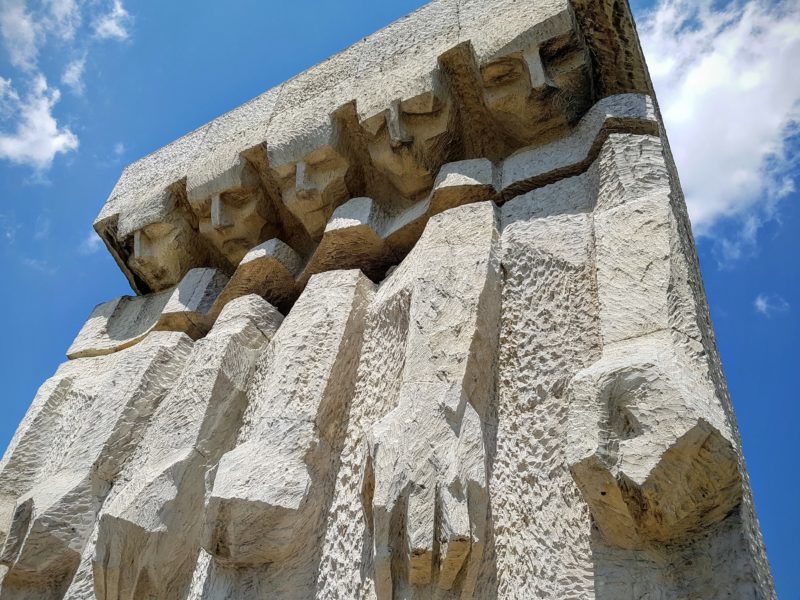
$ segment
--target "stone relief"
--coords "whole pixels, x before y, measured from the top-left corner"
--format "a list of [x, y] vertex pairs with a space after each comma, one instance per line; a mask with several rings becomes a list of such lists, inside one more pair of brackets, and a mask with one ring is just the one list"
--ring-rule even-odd
[[682, 194], [627, 6], [617, 1], [436, 0], [405, 19], [126, 168], [94, 225], [136, 293], [96, 306], [55, 375], [43, 384], [0, 465], [0, 598], [175, 600], [277, 598], [594, 598], [600, 600], [708, 598], [775, 598], [732, 410], [714, 340]]
[[348, 161], [329, 145], [314, 151], [297, 162], [281, 165], [271, 165], [278, 181], [282, 201], [291, 213], [301, 222], [312, 238], [319, 239], [334, 209], [344, 202], [349, 196], [345, 178], [348, 168]]

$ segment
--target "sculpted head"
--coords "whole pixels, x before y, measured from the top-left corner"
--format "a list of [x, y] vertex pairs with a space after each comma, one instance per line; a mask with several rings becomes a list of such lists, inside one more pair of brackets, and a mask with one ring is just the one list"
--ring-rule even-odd
[[232, 155], [218, 149], [203, 160], [197, 160], [190, 170], [187, 179], [187, 198], [196, 219], [201, 237], [208, 242], [211, 249], [234, 269], [249, 250], [274, 235], [273, 209], [264, 190], [258, 168], [245, 154], [256, 159], [262, 151], [259, 145], [246, 151]]
[[588, 82], [589, 73], [585, 51], [572, 35], [555, 39], [540, 45], [530, 45], [522, 50], [494, 59], [481, 66], [481, 73], [484, 101], [491, 114], [507, 136], [521, 146], [550, 141], [548, 136], [570, 124], [590, 105], [591, 98], [584, 98], [591, 87]]
[[266, 196], [259, 186], [249, 188], [240, 188], [215, 194], [194, 208], [198, 216], [200, 234], [211, 242], [216, 249], [223, 255], [232, 266], [238, 265], [249, 250], [261, 243], [269, 232], [264, 233], [269, 221]]
[[368, 137], [368, 148], [373, 164], [405, 198], [414, 198], [430, 190], [436, 171], [445, 162], [450, 144], [450, 123], [453, 110], [450, 101], [431, 91], [406, 100], [396, 100], [384, 111], [366, 119], [362, 123]]
[[313, 151], [298, 161], [279, 165], [271, 165], [279, 184], [282, 200], [290, 212], [301, 222], [312, 238], [317, 239], [321, 236], [330, 217], [335, 209], [349, 198], [349, 194], [345, 179], [349, 166], [348, 161], [330, 145], [326, 145]]
[[152, 291], [160, 291], [177, 284], [188, 270], [196, 266], [201, 266], [207, 257], [198, 241], [196, 232], [188, 221], [175, 211], [161, 221], [148, 224], [133, 232], [133, 251], [128, 261], [128, 267], [148, 284]]

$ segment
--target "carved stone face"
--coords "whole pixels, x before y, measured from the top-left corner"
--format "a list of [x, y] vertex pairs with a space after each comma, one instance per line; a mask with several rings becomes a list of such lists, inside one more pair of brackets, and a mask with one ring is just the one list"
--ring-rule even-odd
[[325, 146], [314, 151], [299, 161], [291, 164], [271, 166], [276, 174], [281, 191], [282, 200], [288, 209], [304, 226], [312, 238], [317, 239], [321, 236], [329, 219], [336, 207], [348, 199], [349, 195], [345, 180], [345, 176], [349, 167], [348, 161], [330, 146]]
[[590, 88], [587, 81], [586, 54], [573, 38], [567, 37], [541, 46], [531, 46], [522, 51], [495, 59], [481, 67], [484, 101], [490, 112], [506, 135], [522, 146], [549, 141], [548, 134], [569, 124], [583, 109], [585, 91]]
[[190, 224], [180, 217], [173, 217], [169, 221], [153, 223], [135, 231], [133, 235], [133, 253], [128, 262], [129, 267], [147, 283], [153, 291], [160, 291], [178, 283], [186, 272], [204, 258], [205, 254], [199, 252], [197, 236]]
[[260, 188], [248, 188], [216, 194], [198, 209], [200, 233], [212, 243], [233, 266], [237, 266], [247, 252], [262, 241], [262, 231], [267, 223], [266, 212], [266, 200]]
[[446, 161], [450, 138], [448, 130], [452, 111], [451, 104], [430, 91], [407, 100], [393, 102], [389, 109], [362, 121], [369, 139], [368, 148], [373, 164], [405, 198], [414, 198], [430, 190], [436, 170]]

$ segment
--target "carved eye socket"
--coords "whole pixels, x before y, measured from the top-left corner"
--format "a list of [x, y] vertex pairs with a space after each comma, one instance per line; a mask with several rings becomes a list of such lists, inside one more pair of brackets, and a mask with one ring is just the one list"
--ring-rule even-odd
[[347, 161], [337, 152], [331, 147], [327, 145], [314, 151], [305, 158], [306, 164], [306, 177], [314, 185], [325, 187], [331, 182], [344, 175], [347, 169], [348, 165]]
[[441, 111], [444, 106], [444, 102], [433, 93], [425, 93], [409, 99], [403, 100], [400, 104], [400, 110], [404, 115], [413, 116], [435, 115]]
[[276, 165], [272, 166], [273, 173], [276, 177], [278, 183], [281, 188], [292, 187], [294, 184], [296, 173], [296, 163], [288, 163], [290, 164]]
[[221, 200], [225, 203], [226, 208], [234, 210], [239, 210], [245, 207], [253, 198], [247, 193], [226, 192], [221, 195]]
[[166, 237], [176, 231], [177, 227], [171, 223], [163, 222], [159, 222], [150, 224], [143, 228], [143, 231], [149, 240], [154, 240]]
[[486, 87], [494, 87], [507, 85], [516, 81], [522, 76], [524, 70], [522, 61], [520, 59], [511, 57], [505, 57], [488, 64], [482, 68], [482, 78]]

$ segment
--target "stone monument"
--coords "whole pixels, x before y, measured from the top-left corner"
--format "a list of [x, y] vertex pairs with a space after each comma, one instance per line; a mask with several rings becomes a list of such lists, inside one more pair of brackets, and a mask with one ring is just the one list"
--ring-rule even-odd
[[200, 600], [247, 599], [551, 599], [646, 600], [775, 598], [728, 392], [719, 359], [679, 180], [626, 0], [436, 0], [422, 9], [126, 168], [93, 226], [136, 292], [97, 306], [68, 351], [68, 359], [40, 389], [0, 464], [0, 599]]

